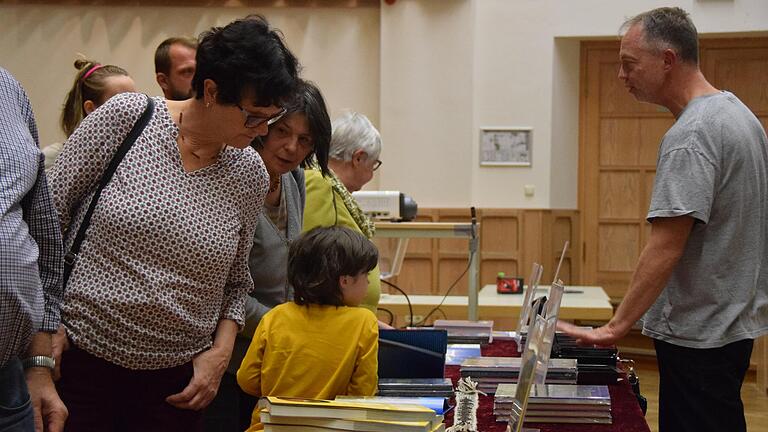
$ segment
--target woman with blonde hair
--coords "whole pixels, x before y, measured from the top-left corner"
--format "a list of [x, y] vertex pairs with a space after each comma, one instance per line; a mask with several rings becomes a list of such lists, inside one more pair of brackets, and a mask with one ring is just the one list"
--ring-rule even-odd
[[[71, 88], [64, 103], [60, 121], [61, 127], [67, 138], [69, 138], [85, 117], [112, 97], [117, 94], [136, 91], [135, 83], [126, 70], [116, 65], [104, 65], [92, 60], [76, 59], [73, 66], [78, 70]], [[42, 149], [45, 156], [45, 167], [46, 171], [50, 170], [56, 159], [63, 149], [63, 143], [54, 143]]]

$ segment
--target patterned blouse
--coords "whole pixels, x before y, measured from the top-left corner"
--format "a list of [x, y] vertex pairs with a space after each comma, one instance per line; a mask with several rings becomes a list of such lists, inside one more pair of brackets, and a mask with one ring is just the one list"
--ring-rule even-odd
[[[220, 153], [218, 161], [210, 166], [190, 172], [184, 170], [176, 140], [179, 132], [162, 98], [155, 98], [156, 110], [146, 128], [122, 161], [109, 184], [105, 187], [93, 216], [77, 261], [66, 287], [61, 316], [74, 343], [91, 354], [129, 369], [156, 369], [172, 367], [190, 361], [194, 355], [209, 348], [219, 319], [233, 319], [242, 327], [245, 296], [253, 287], [247, 261], [253, 235], [269, 184], [267, 171], [258, 153], [250, 148], [239, 150], [228, 147]], [[146, 107], [146, 95], [127, 93], [113, 98], [86, 118], [67, 142], [50, 175], [51, 187], [65, 237], [65, 251], [69, 249], [101, 175], [122, 141]]]

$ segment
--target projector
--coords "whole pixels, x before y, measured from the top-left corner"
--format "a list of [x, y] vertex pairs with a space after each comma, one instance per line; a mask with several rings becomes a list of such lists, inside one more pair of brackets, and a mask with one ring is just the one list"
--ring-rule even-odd
[[407, 221], [413, 220], [417, 213], [417, 203], [411, 198], [398, 191], [358, 191], [351, 193], [364, 213], [374, 220]]

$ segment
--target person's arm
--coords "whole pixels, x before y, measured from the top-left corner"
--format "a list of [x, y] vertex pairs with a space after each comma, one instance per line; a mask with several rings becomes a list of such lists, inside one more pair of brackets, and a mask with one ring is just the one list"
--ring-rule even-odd
[[44, 332], [53, 333], [52, 340], [52, 350], [50, 354], [55, 360], [55, 368], [53, 372], [53, 379], [58, 380], [60, 376], [61, 353], [69, 347], [64, 326], [60, 324], [60, 305], [63, 299], [64, 290], [63, 285], [63, 245], [59, 218], [54, 206], [43, 167], [45, 163], [41, 160], [38, 173], [38, 179], [29, 196], [24, 214], [29, 227], [29, 232], [37, 244], [39, 249], [38, 265], [44, 297], [44, 312], [42, 325], [39, 330]]
[[378, 322], [371, 312], [369, 319], [366, 322], [366, 326], [362, 331], [359, 342], [358, 355], [354, 369], [347, 390], [347, 395], [358, 396], [372, 396], [376, 393], [378, 381]]
[[200, 410], [206, 407], [216, 395], [222, 377], [230, 360], [238, 327], [237, 323], [228, 319], [223, 319], [218, 323], [212, 347], [194, 357], [193, 362], [194, 374], [189, 384], [179, 393], [167, 397], [166, 402], [180, 409]]
[[652, 223], [651, 235], [639, 258], [638, 264], [626, 294], [612, 319], [604, 326], [591, 330], [585, 330], [564, 322], [559, 323], [558, 328], [577, 338], [581, 344], [611, 345], [629, 332], [632, 327], [654, 303], [663, 290], [674, 268], [682, 255], [695, 220], [690, 215], [665, 218], [655, 218]]
[[336, 217], [336, 213], [334, 204], [336, 199], [330, 184], [325, 178], [323, 178], [319, 171], [308, 169], [304, 171], [305, 177], [305, 187], [306, 199], [303, 216], [303, 221], [302, 232], [308, 231], [318, 226], [330, 226], [334, 225]]
[[263, 319], [259, 324], [254, 334], [253, 338], [246, 354], [237, 372], [237, 383], [244, 392], [256, 397], [261, 397], [261, 371], [264, 358], [263, 358], [266, 345], [266, 324]]
[[39, 251], [38, 262], [39, 273], [44, 296], [44, 312], [42, 324], [38, 330], [53, 333], [57, 331], [60, 323], [60, 312], [59, 307], [63, 297], [62, 275], [63, 271], [63, 251], [62, 238], [58, 215], [55, 209], [44, 170], [44, 162], [41, 155], [39, 164], [38, 175], [36, 183], [24, 201], [24, 218], [28, 226], [30, 236], [34, 239]]
[[[67, 409], [57, 393], [52, 378], [51, 371], [45, 367], [29, 367], [25, 372], [27, 385], [34, 411], [35, 432], [59, 432], [63, 431], [65, 421], [68, 415]], [[51, 334], [44, 332], [38, 332], [34, 336], [25, 354], [25, 358], [36, 356], [51, 356]]]

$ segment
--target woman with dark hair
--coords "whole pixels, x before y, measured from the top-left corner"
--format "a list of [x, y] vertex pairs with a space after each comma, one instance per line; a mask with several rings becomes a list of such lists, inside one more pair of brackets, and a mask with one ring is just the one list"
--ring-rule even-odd
[[[260, 156], [249, 145], [286, 111], [282, 106], [296, 91], [298, 62], [263, 17], [252, 16], [201, 34], [193, 85], [196, 96], [181, 102], [155, 98], [152, 116], [102, 192], [82, 245], [67, 283], [62, 312], [65, 338], [57, 338], [63, 349], [59, 389], [70, 414], [66, 430], [194, 431], [202, 428], [201, 410], [213, 399], [230, 358], [236, 333], [244, 324], [244, 303], [253, 285], [248, 269], [248, 258], [257, 221], [269, 188], [269, 175]], [[52, 192], [65, 234], [65, 248], [70, 249], [86, 208], [113, 155], [148, 104], [146, 96], [132, 93], [116, 96], [87, 117], [69, 139], [51, 175]]]
[[301, 234], [305, 199], [304, 168], [315, 158], [321, 170], [327, 170], [331, 133], [331, 124], [323, 97], [319, 89], [312, 82], [301, 81], [295, 96], [286, 106], [286, 114], [278, 121], [271, 125], [266, 137], [255, 140], [254, 145], [264, 161], [271, 180], [263, 211], [260, 215], [249, 257], [249, 266], [255, 287], [246, 301], [246, 326], [236, 339], [233, 354], [216, 398], [206, 412], [206, 428], [207, 432], [232, 431], [242, 431], [248, 428], [256, 399], [239, 389], [235, 375], [246, 352], [259, 321], [272, 308], [293, 299], [293, 289], [287, 278], [288, 245]]
[[[60, 123], [61, 127], [68, 139], [84, 118], [116, 94], [136, 91], [134, 81], [124, 69], [118, 66], [101, 64], [90, 60], [79, 59], [74, 62], [74, 66], [78, 71], [74, 81], [63, 106]], [[50, 170], [63, 149], [63, 143], [53, 143], [41, 149], [45, 157], [45, 167], [46, 171]]]

